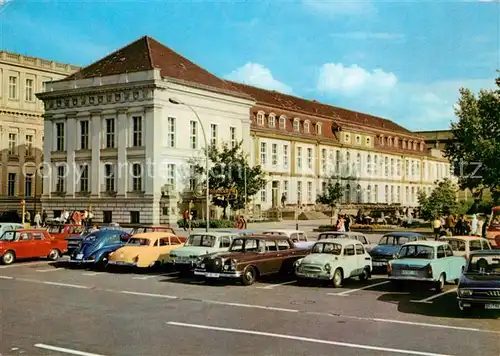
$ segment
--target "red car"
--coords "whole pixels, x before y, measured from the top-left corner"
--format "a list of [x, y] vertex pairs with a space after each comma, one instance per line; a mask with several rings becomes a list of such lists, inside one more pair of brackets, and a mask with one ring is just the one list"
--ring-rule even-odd
[[80, 225], [68, 224], [56, 224], [52, 225], [47, 228], [48, 233], [56, 240], [64, 240], [69, 237], [82, 235], [80, 234], [85, 230], [85, 226]]
[[12, 263], [17, 260], [42, 257], [46, 257], [50, 260], [57, 260], [67, 249], [67, 242], [63, 240], [57, 240], [51, 237], [46, 230], [38, 229], [21, 229], [17, 230], [7, 230], [0, 238], [0, 260], [7, 265]]

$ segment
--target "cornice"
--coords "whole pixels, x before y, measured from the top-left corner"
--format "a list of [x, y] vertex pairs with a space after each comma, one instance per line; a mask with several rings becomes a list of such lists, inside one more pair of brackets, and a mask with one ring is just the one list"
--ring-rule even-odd
[[44, 114], [42, 112], [38, 113], [31, 113], [27, 112], [19, 111], [15, 109], [0, 109], [0, 115], [4, 114], [5, 115], [23, 116], [27, 117], [42, 118]]

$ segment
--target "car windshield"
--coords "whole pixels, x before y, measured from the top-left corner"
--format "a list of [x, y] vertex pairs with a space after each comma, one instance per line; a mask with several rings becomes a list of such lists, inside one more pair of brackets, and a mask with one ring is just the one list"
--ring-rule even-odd
[[453, 251], [466, 251], [466, 246], [465, 241], [457, 239], [446, 239], [446, 240], [449, 244], [451, 247]]
[[190, 246], [207, 247], [211, 247], [215, 246], [216, 238], [215, 236], [207, 235], [202, 235], [196, 234], [198, 235], [190, 235], [185, 244], [185, 246]]
[[232, 243], [229, 250], [231, 252], [254, 252], [258, 251], [259, 244], [260, 240], [256, 239], [234, 239]]
[[470, 258], [467, 269], [467, 273], [474, 274], [489, 274], [500, 275], [500, 254], [489, 254], [487, 255], [474, 255]]
[[141, 238], [135, 238], [133, 237], [129, 239], [127, 245], [142, 246], [148, 246], [150, 245], [150, 241], [149, 239]]
[[499, 226], [500, 224], [500, 210], [496, 210], [492, 212], [491, 217], [491, 225]]
[[0, 238], [0, 240], [5, 241], [14, 241], [18, 239], [19, 238], [19, 234], [17, 232], [13, 231], [6, 231]]
[[84, 243], [85, 242], [89, 243], [94, 241], [99, 237], [94, 234], [89, 234], [91, 235], [87, 235], [84, 239]]
[[313, 247], [311, 251], [312, 254], [323, 253], [327, 254], [340, 255], [342, 249], [342, 245], [335, 243], [328, 243], [324, 242], [326, 243], [316, 243]]
[[267, 231], [263, 233], [266, 235], [272, 235], [281, 236], [285, 236], [285, 233], [284, 232], [272, 231]]
[[416, 237], [399, 236], [387, 235], [386, 235], [379, 241], [379, 245], [402, 245], [416, 239]]
[[348, 238], [348, 235], [346, 234], [335, 234], [329, 233], [331, 234], [321, 234], [318, 236], [318, 240], [320, 240], [330, 238]]
[[49, 226], [47, 230], [50, 233], [60, 233], [62, 229], [62, 226], [52, 225], [53, 226]]
[[408, 245], [402, 247], [399, 253], [399, 257], [402, 258], [408, 258], [429, 259], [433, 259], [434, 257], [434, 248], [429, 246], [421, 245]]

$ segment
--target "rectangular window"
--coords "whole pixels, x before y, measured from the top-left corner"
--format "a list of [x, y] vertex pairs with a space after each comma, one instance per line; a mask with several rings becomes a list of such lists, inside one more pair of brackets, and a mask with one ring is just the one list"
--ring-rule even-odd
[[322, 174], [326, 174], [327, 155], [327, 151], [326, 149], [322, 149], [321, 152], [321, 167], [320, 167]]
[[302, 200], [302, 183], [303, 182], [299, 181], [297, 183], [297, 202], [300, 204]]
[[115, 190], [115, 177], [114, 166], [111, 164], [106, 164], [105, 167], [105, 191], [108, 192], [114, 192]]
[[27, 135], [26, 134], [25, 139], [26, 156], [33, 156], [33, 135]]
[[307, 154], [308, 168], [311, 169], [313, 168], [313, 152], [312, 148], [308, 148], [307, 150]]
[[340, 173], [340, 167], [341, 163], [340, 154], [340, 150], [336, 150], [335, 153], [335, 169], [337, 173]]
[[57, 169], [57, 173], [56, 192], [62, 193], [60, 192], [65, 192], [65, 166], [58, 166]]
[[141, 116], [136, 116], [132, 117], [132, 146], [135, 147], [142, 147], [142, 133], [143, 129], [142, 125], [143, 121]]
[[176, 165], [174, 164], [168, 164], [167, 167], [167, 184], [172, 191], [175, 191], [176, 183]]
[[397, 159], [397, 176], [401, 176], [401, 159]]
[[267, 193], [265, 185], [261, 190], [260, 195], [260, 199], [262, 203], [265, 203], [267, 200]]
[[33, 101], [33, 83], [34, 83], [33, 79], [26, 79], [25, 84], [25, 100], [28, 101]]
[[289, 183], [286, 179], [284, 182], [283, 180], [283, 192], [285, 196], [285, 204], [288, 200], [289, 194]]
[[218, 141], [218, 129], [216, 124], [211, 124], [211, 131], [210, 129], [211, 134], [210, 139], [211, 145], [212, 145], [216, 146]]
[[114, 148], [115, 146], [115, 120], [114, 118], [110, 118], [105, 120], [105, 148]]
[[65, 149], [65, 127], [64, 123], [60, 122], [62, 123], [56, 123], [56, 151], [64, 151]]
[[13, 133], [9, 133], [9, 155], [17, 155], [17, 134]]
[[85, 164], [86, 165], [80, 165], [80, 188], [79, 191], [85, 193], [89, 191], [89, 166]]
[[176, 119], [172, 117], [168, 117], [167, 126], [167, 147], [172, 148], [176, 146], [175, 134], [176, 130]]
[[411, 164], [411, 176], [414, 177], [415, 177], [416, 173], [415, 168], [415, 163], [412, 159]]
[[197, 122], [195, 121], [190, 121], [190, 148], [193, 149], [197, 149]]
[[134, 163], [132, 167], [132, 188], [134, 192], [141, 192], [142, 190], [142, 168], [141, 164], [137, 163]]
[[262, 142], [261, 142], [260, 149], [260, 163], [261, 165], [265, 165], [266, 163], [266, 149], [267, 151], [266, 143]]
[[140, 222], [140, 212], [138, 211], [131, 211], [130, 214], [130, 223], [133, 224], [139, 224]]
[[309, 203], [313, 202], [313, 183], [309, 181], [308, 183], [307, 181], [307, 193], [308, 201]]
[[8, 176], [8, 196], [15, 196], [16, 194], [16, 174], [14, 173], [9, 173]]
[[278, 152], [277, 144], [272, 144], [272, 165], [275, 166], [278, 164]]
[[32, 196], [32, 187], [33, 175], [31, 174], [26, 174], [25, 177], [25, 196], [29, 197]]
[[80, 122], [80, 149], [83, 150], [88, 150], [89, 148], [89, 138], [90, 134], [89, 129], [89, 121], [87, 120], [83, 120], [81, 121]]
[[17, 84], [18, 86], [17, 81], [18, 78], [14, 76], [9, 76], [9, 99], [13, 99], [13, 100], [17, 99], [17, 91], [18, 93]]
[[284, 168], [288, 168], [289, 160], [289, 158], [288, 145], [284, 144], [286, 145], [283, 145], [283, 164]]
[[297, 147], [297, 152], [296, 163], [296, 167], [299, 169], [303, 168], [302, 167], [302, 147]]
[[405, 174], [407, 178], [409, 175], [409, 169], [410, 163], [409, 165], [409, 160], [405, 160]]
[[230, 127], [230, 140], [231, 148], [237, 147], [236, 146], [237, 142], [236, 135], [236, 128], [234, 127]]
[[390, 169], [391, 173], [390, 172], [391, 176], [392, 177], [393, 177], [395, 172], [395, 162], [393, 158], [392, 157], [390, 161], [391, 167], [391, 171]]
[[194, 165], [190, 165], [190, 175], [189, 179], [190, 191], [195, 191], [197, 188], [197, 178], [196, 174], [195, 167]]

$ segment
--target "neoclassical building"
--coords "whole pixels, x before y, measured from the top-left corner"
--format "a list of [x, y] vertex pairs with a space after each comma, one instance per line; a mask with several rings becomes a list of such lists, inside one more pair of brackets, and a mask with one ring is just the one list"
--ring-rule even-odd
[[[49, 214], [57, 215], [62, 208], [85, 209], [90, 206], [98, 221], [157, 223], [175, 222], [190, 201], [194, 201], [198, 215], [205, 216], [203, 197], [194, 192], [198, 186], [191, 173], [192, 159], [203, 159], [204, 131], [209, 145], [234, 144], [241, 139], [252, 164], [261, 164], [268, 175], [267, 183], [259, 194], [249, 201], [259, 211], [266, 211], [278, 205], [284, 192], [288, 204], [313, 204], [330, 177], [344, 188], [344, 203], [369, 203], [417, 205], [417, 191], [431, 189], [435, 180], [449, 175], [449, 163], [438, 154], [426, 148], [424, 138], [388, 120], [242, 84], [222, 80], [151, 38], [143, 37], [64, 79], [48, 84], [46, 92], [37, 95], [45, 104], [44, 184], [42, 201]], [[211, 208], [212, 217], [217, 215], [217, 210]]]
[[59, 80], [77, 71], [79, 67], [38, 58], [4, 51], [0, 51], [0, 211], [21, 210], [20, 201], [25, 200], [27, 210], [32, 211], [41, 209], [40, 198], [42, 187], [42, 178], [35, 172], [42, 162], [42, 147], [44, 138], [43, 129], [43, 103], [36, 98], [35, 94], [45, 90], [47, 84], [54, 80]]

